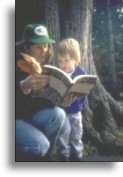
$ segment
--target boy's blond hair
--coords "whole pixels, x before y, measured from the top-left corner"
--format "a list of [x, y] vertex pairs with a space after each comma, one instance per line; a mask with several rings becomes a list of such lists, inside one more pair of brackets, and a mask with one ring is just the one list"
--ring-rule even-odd
[[57, 44], [56, 51], [56, 56], [63, 56], [68, 54], [71, 58], [76, 60], [78, 64], [80, 61], [80, 57], [81, 59], [80, 52], [80, 46], [78, 41], [73, 38], [67, 38], [63, 40]]

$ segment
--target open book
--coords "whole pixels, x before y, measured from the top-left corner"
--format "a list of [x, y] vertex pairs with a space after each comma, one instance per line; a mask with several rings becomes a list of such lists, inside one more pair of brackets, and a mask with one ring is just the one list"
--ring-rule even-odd
[[88, 93], [92, 88], [96, 82], [97, 77], [95, 76], [97, 75], [80, 75], [76, 77], [72, 80], [65, 72], [58, 68], [54, 66], [49, 65], [45, 65], [41, 67], [40, 63], [33, 57], [24, 53], [21, 53], [22, 57], [23, 55], [23, 59], [19, 60], [17, 64], [20, 69], [24, 72], [28, 73], [29, 74], [47, 74], [50, 76], [49, 87], [45, 88], [46, 89], [42, 91], [40, 90], [32, 94], [33, 97], [42, 97], [46, 99], [48, 99], [56, 105], [60, 105], [61, 102], [65, 95], [70, 94], [74, 94], [79, 97], [80, 97]]
[[44, 97], [52, 101], [54, 104], [59, 105], [63, 97], [68, 94], [74, 94], [80, 97], [84, 95], [89, 93], [89, 92], [92, 88], [96, 82], [97, 78], [97, 76], [95, 75], [81, 75], [77, 76], [73, 79], [66, 74], [65, 72], [58, 68], [54, 66], [48, 65], [44, 65], [42, 68], [44, 75], [46, 72], [49, 76], [50, 74], [49, 86], [50, 87], [44, 90], [46, 91], [40, 92], [40, 91], [34, 94], [33, 96], [38, 96]]

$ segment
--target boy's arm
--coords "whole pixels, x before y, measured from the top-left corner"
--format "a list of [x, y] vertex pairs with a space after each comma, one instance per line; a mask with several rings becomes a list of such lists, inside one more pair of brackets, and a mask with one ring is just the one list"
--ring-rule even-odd
[[78, 97], [76, 95], [72, 94], [70, 94], [66, 95], [63, 99], [62, 104], [65, 108], [66, 107], [72, 104]]

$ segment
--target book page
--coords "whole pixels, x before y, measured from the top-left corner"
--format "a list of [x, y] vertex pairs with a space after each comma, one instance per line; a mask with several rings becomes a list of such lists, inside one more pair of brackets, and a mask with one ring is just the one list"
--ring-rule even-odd
[[74, 83], [69, 91], [69, 93], [71, 93], [84, 94], [89, 93], [89, 92], [92, 88], [96, 82], [97, 78], [96, 75], [81, 75], [74, 78]]
[[50, 72], [51, 75], [56, 77], [57, 78], [62, 81], [66, 83], [64, 84], [68, 84], [66, 85], [73, 83], [73, 81], [70, 76], [69, 76], [63, 71], [57, 67], [50, 65], [44, 65], [43, 68], [49, 72]]
[[73, 82], [73, 81], [65, 72], [54, 66], [49, 65], [45, 65], [44, 64], [43, 69], [49, 73], [50, 77], [50, 83], [49, 83], [51, 88], [54, 88], [61, 96], [61, 97], [65, 95], [66, 91], [70, 89], [71, 85]]
[[85, 94], [89, 93], [89, 92], [92, 88], [94, 85], [95, 84], [85, 83], [77, 83], [75, 84], [74, 84], [71, 88], [68, 93], [73, 93], [82, 95]]
[[50, 80], [49, 83], [50, 87], [56, 90], [60, 95], [62, 98], [64, 96], [67, 90], [67, 86], [60, 80], [52, 76], [50, 76]]
[[74, 83], [79, 82], [84, 82], [96, 84], [95, 83], [97, 79], [97, 76], [95, 75], [78, 75], [80, 76], [76, 76], [73, 80]]

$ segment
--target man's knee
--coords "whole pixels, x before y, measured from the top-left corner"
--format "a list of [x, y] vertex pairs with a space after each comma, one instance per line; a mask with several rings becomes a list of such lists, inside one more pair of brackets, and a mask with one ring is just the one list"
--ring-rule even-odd
[[44, 157], [47, 153], [50, 147], [50, 144], [48, 140], [47, 139], [43, 139], [42, 143], [40, 140], [38, 143], [38, 141], [34, 144], [32, 145], [34, 146], [25, 146], [23, 149], [25, 153], [29, 153], [40, 157]]
[[65, 121], [66, 115], [65, 111], [59, 107], [55, 107], [54, 109], [54, 113], [55, 117], [59, 120], [57, 121], [64, 122]]
[[39, 118], [44, 125], [47, 125], [45, 124], [50, 125], [54, 125], [58, 127], [60, 126], [60, 128], [62, 124], [63, 125], [65, 121], [66, 115], [65, 111], [59, 107], [53, 107], [55, 108], [50, 108], [43, 111], [43, 115], [42, 118]]
[[16, 149], [18, 153], [30, 154], [42, 156], [43, 157], [48, 151], [50, 147], [50, 145], [49, 141], [45, 135], [40, 131], [33, 126], [32, 125], [20, 120], [21, 121], [16, 121]]
[[21, 154], [26, 155], [30, 155], [31, 157], [31, 155], [40, 157], [40, 158], [45, 156], [47, 153], [50, 147], [50, 145], [49, 141], [45, 141], [45, 142], [42, 147], [42, 144], [40, 142], [36, 142], [36, 143], [32, 145], [28, 144], [25, 144], [21, 146], [22, 145], [16, 145], [16, 152], [18, 155]]

